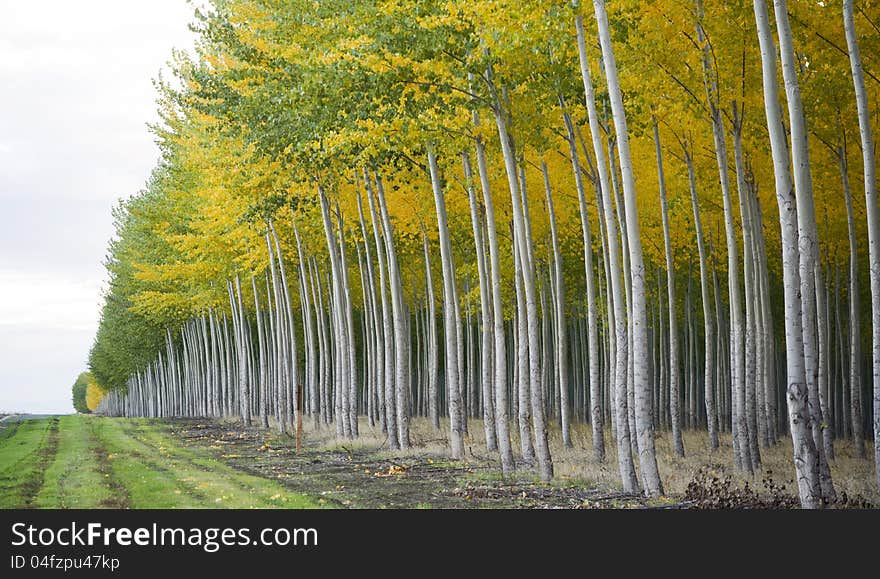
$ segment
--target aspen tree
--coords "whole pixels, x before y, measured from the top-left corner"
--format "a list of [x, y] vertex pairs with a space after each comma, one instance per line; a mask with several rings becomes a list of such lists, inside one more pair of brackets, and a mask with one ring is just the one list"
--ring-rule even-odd
[[611, 291], [613, 306], [614, 346], [612, 350], [614, 358], [614, 385], [612, 397], [614, 401], [614, 412], [618, 461], [624, 492], [637, 492], [639, 487], [632, 456], [627, 412], [626, 383], [628, 348], [627, 344], [626, 313], [621, 285], [622, 277], [619, 258], [619, 244], [612, 209], [610, 180], [595, 101], [595, 96], [586, 55], [585, 40], [582, 18], [578, 17], [576, 21], [581, 70], [596, 165], [600, 178], [605, 228], [605, 237], [607, 241]]
[[864, 78], [861, 56], [855, 28], [852, 0], [843, 0], [843, 12], [844, 26], [856, 100], [863, 158], [863, 172], [867, 212], [870, 273], [872, 324], [873, 412], [875, 467], [876, 484], [880, 487], [880, 406], [880, 213], [878, 209], [875, 154], [870, 115]]
[[604, 1], [594, 0], [594, 7], [602, 50], [605, 73], [618, 145], [623, 184], [628, 235], [633, 297], [631, 314], [633, 321], [633, 349], [637, 436], [640, 464], [645, 493], [651, 496], [663, 495], [663, 491], [656, 460], [650, 393], [648, 389], [647, 362], [646, 291], [645, 268], [642, 254], [635, 188], [629, 144], [627, 125], [619, 83]]
[[821, 504], [822, 491], [819, 485], [818, 455], [809, 425], [810, 420], [807, 394], [806, 371], [804, 364], [802, 318], [801, 308], [798, 235], [797, 220], [798, 208], [790, 171], [785, 133], [779, 108], [776, 57], [776, 50], [771, 31], [766, 0], [754, 0], [754, 10], [761, 53], [764, 100], [774, 168], [776, 195], [779, 211], [782, 242], [783, 283], [785, 302], [785, 334], [787, 377], [788, 383], [786, 389], [790, 432], [794, 449], [794, 461], [801, 505], [806, 508], [818, 508]]

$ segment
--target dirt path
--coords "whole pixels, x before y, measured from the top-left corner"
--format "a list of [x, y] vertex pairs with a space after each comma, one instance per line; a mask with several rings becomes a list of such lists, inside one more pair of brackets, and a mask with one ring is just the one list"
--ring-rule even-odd
[[429, 455], [389, 457], [373, 450], [339, 448], [332, 450], [306, 449], [298, 455], [289, 443], [273, 433], [209, 421], [172, 421], [168, 426], [181, 445], [205, 449], [230, 466], [254, 475], [274, 479], [290, 489], [316, 497], [329, 505], [344, 508], [560, 508], [643, 507], [646, 503], [642, 497], [620, 493], [612, 489], [592, 488], [570, 484], [543, 484], [524, 479], [501, 479], [496, 470], [486, 464], [450, 462], [442, 457]]

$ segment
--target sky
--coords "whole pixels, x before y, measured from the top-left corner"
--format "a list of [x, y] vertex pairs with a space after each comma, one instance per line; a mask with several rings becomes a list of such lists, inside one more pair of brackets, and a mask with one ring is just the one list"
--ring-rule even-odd
[[192, 51], [193, 35], [188, 28], [194, 10], [186, 0], [152, 0], [148, 2], [121, 2], [117, 0], [47, 0], [40, 2], [0, 0], [0, 412], [72, 413], [71, 387], [79, 373], [87, 369], [88, 354], [98, 323], [106, 275], [102, 265], [113, 230], [111, 210], [117, 201], [141, 191], [160, 154], [147, 125], [157, 121], [153, 80], [165, 69], [174, 49]]

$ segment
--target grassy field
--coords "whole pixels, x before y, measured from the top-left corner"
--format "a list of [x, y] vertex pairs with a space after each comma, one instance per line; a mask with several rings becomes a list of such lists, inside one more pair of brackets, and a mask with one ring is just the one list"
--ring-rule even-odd
[[69, 415], [60, 417], [12, 422], [0, 434], [0, 508], [299, 508], [320, 506], [318, 502], [268, 479], [254, 476], [232, 468], [205, 452], [188, 449], [178, 444], [161, 423], [144, 420], [119, 420], [80, 415]]

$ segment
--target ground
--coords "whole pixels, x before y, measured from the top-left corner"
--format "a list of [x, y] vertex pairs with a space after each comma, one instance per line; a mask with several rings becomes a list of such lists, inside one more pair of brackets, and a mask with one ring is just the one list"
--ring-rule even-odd
[[[0, 508], [318, 508], [645, 508], [792, 506], [792, 482], [768, 469], [751, 478], [733, 474], [726, 449], [708, 454], [698, 433], [688, 433], [685, 443], [690, 455], [685, 460], [670, 455], [663, 435], [658, 440], [658, 456], [668, 496], [651, 500], [619, 491], [612, 447], [604, 464], [591, 460], [589, 429], [574, 429], [574, 449], [563, 449], [551, 432], [551, 441], [557, 476], [551, 484], [539, 482], [527, 465], [519, 464], [515, 475], [503, 478], [495, 461], [481, 451], [480, 422], [471, 422], [466, 461], [449, 461], [444, 433], [433, 431], [423, 419], [413, 420], [414, 449], [390, 452], [380, 431], [363, 422], [358, 440], [338, 440], [330, 426], [307, 424], [302, 452], [295, 451], [295, 441], [287, 435], [226, 421], [124, 419], [82, 415], [16, 418], [0, 422]], [[849, 457], [847, 445], [840, 444], [834, 477], [852, 505], [877, 500], [870, 479], [871, 463]], [[785, 442], [764, 451], [764, 465], [785, 472], [791, 445]]]
[[175, 438], [188, 447], [207, 450], [232, 467], [257, 476], [276, 480], [289, 489], [318, 498], [319, 504], [336, 507], [373, 508], [489, 508], [582, 507], [591, 505], [640, 506], [648, 503], [643, 498], [622, 493], [612, 488], [566, 481], [542, 485], [525, 471], [504, 480], [492, 465], [480, 460], [450, 461], [441, 455], [417, 449], [406, 453], [392, 453], [358, 443], [343, 443], [330, 447], [322, 445], [297, 454], [290, 438], [258, 429], [241, 429], [232, 424], [198, 421], [174, 421], [169, 427]]

